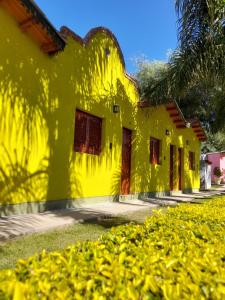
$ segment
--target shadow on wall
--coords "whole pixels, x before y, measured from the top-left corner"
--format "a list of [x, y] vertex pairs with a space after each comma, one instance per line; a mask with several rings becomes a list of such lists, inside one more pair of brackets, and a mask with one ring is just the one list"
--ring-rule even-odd
[[[169, 142], [168, 138], [164, 138], [161, 132], [165, 125], [163, 120], [158, 119], [151, 123], [149, 121], [152, 117], [151, 112], [146, 110], [143, 115], [137, 127], [137, 131], [135, 137], [135, 147], [136, 157], [135, 166], [133, 172], [135, 177], [136, 173], [136, 185], [140, 187], [137, 191], [142, 193], [138, 193], [138, 198], [142, 199], [147, 197], [151, 195], [151, 192], [158, 192], [168, 190], [169, 174], [168, 160]], [[151, 137], [160, 139], [161, 143], [160, 160], [160, 164], [151, 164], [150, 159], [150, 139]], [[145, 128], [146, 135], [143, 136], [141, 133], [143, 127], [146, 127], [145, 123], [152, 128]], [[166, 157], [165, 161], [164, 159], [165, 155]]]
[[[112, 168], [113, 170], [110, 192], [114, 197], [114, 201], [118, 201], [118, 197], [121, 193], [121, 185], [122, 163], [122, 155], [123, 133], [123, 127], [132, 130], [132, 144], [131, 146], [133, 155], [133, 148], [135, 144], [135, 140], [133, 134], [137, 129], [137, 122], [136, 117], [137, 111], [135, 106], [131, 102], [128, 95], [125, 87], [123, 83], [120, 79], [117, 79], [116, 84], [116, 88], [117, 92], [112, 98], [111, 104], [121, 103], [122, 108], [118, 116], [116, 117], [120, 119], [116, 122], [112, 119], [109, 120], [111, 128], [115, 128], [114, 132], [119, 132], [119, 135], [113, 135], [114, 144], [116, 145], [113, 155], [112, 161], [117, 162], [116, 167]], [[131, 179], [132, 177], [132, 171], [133, 167], [131, 164]]]
[[[128, 96], [122, 84], [119, 82], [119, 94], [126, 104], [127, 107], [121, 115], [121, 133], [122, 131], [122, 126], [132, 130], [132, 139], [131, 180], [131, 184], [130, 193], [141, 198], [148, 196], [148, 191], [162, 191], [169, 188], [167, 187], [169, 175], [168, 164], [163, 161], [160, 165], [150, 165], [150, 136], [156, 137], [160, 138], [159, 133], [165, 125], [162, 121], [156, 119], [152, 128], [149, 127], [150, 125], [149, 119], [151, 116], [146, 117], [144, 110], [141, 110], [136, 107], [132, 107], [128, 100]], [[119, 167], [113, 175], [113, 184], [111, 189], [113, 194], [120, 194], [121, 166], [120, 164]], [[163, 143], [163, 151], [168, 150], [169, 148], [169, 142], [167, 139], [162, 141]], [[132, 122], [126, 122], [130, 113]], [[167, 178], [165, 178], [165, 172], [168, 173]], [[155, 133], [151, 132], [153, 127]], [[164, 157], [164, 151], [161, 156]], [[120, 144], [122, 144], [122, 140], [120, 140]], [[147, 193], [144, 196], [143, 193]]]
[[[111, 43], [107, 37], [94, 39], [87, 48], [71, 40], [63, 52], [54, 57], [50, 58], [43, 54], [21, 34], [10, 39], [4, 30], [1, 37], [6, 48], [1, 51], [0, 64], [0, 167], [0, 204], [4, 205], [27, 202], [40, 201], [45, 204], [45, 209], [49, 208], [49, 203], [45, 200], [58, 200], [65, 199], [65, 208], [70, 204], [70, 199], [88, 197], [86, 191], [94, 181], [95, 196], [100, 195], [99, 191], [104, 190], [106, 195], [116, 195], [120, 194], [122, 127], [133, 130], [131, 178], [131, 192], [152, 190], [153, 184], [159, 190], [165, 189], [165, 180], [161, 175], [168, 166], [168, 158], [162, 166], [150, 167], [149, 156], [149, 127], [145, 131], [148, 135], [143, 135], [142, 127], [146, 126], [144, 118], [137, 118], [137, 107], [130, 102], [130, 96], [125, 78], [119, 63], [115, 63], [118, 59], [118, 53], [113, 50], [110, 57], [105, 57], [105, 44]], [[103, 130], [102, 151], [100, 155], [85, 155], [73, 152], [76, 107], [103, 118]], [[120, 103], [121, 114], [112, 114], [112, 104]], [[159, 120], [154, 125], [154, 130], [158, 131], [163, 122]], [[169, 148], [169, 141], [165, 140], [167, 152]], [[25, 46], [20, 48], [21, 43]]]
[[[16, 50], [20, 40], [14, 39], [10, 40], [5, 36], [6, 51], [1, 54], [0, 65], [0, 137], [0, 204], [4, 205], [27, 202], [38, 201], [46, 202], [45, 208], [48, 209], [48, 200], [67, 199], [83, 197], [83, 174], [94, 176], [101, 166], [111, 175], [110, 170], [119, 170], [121, 151], [120, 142], [122, 137], [117, 134], [118, 127], [122, 128], [122, 121], [120, 116], [113, 116], [113, 120], [109, 118], [106, 121], [105, 131], [115, 127], [115, 131], [111, 129], [110, 134], [105, 134], [101, 156], [85, 155], [78, 155], [73, 152], [75, 111], [76, 106], [97, 115], [98, 110], [102, 112], [103, 118], [107, 116], [107, 112], [111, 112], [112, 104], [120, 99], [128, 102], [123, 83], [115, 78], [104, 57], [104, 39], [95, 48], [87, 49], [69, 44], [64, 53], [50, 59], [35, 50], [32, 56], [32, 49], [25, 45], [23, 50]], [[118, 194], [120, 186], [120, 174], [114, 174], [113, 183], [109, 182], [109, 187], [113, 194]], [[113, 141], [113, 152], [108, 146]], [[87, 55], [86, 51], [92, 52], [92, 55]], [[80, 172], [81, 168], [84, 172]]]
[[13, 40], [7, 38], [4, 44], [10, 46], [8, 51], [1, 53], [0, 66], [0, 133], [0, 155], [1, 159], [0, 164], [0, 204], [11, 204], [35, 199], [39, 201], [44, 199], [47, 184], [48, 164], [48, 153], [45, 145], [48, 139], [48, 133], [46, 130], [46, 117], [48, 113], [45, 101], [44, 85], [45, 77], [44, 75], [45, 71], [40, 69], [36, 64], [35, 60], [30, 56], [23, 58], [20, 57], [20, 51], [13, 51], [15, 45]]

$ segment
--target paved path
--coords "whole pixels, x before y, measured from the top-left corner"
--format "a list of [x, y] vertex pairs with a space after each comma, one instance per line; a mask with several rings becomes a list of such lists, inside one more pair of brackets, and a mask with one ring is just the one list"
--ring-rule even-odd
[[83, 222], [90, 220], [101, 218], [105, 216], [124, 216], [148, 209], [149, 210], [158, 208], [162, 206], [173, 206], [182, 203], [188, 202], [197, 203], [201, 201], [205, 198], [214, 195], [225, 195], [225, 186], [222, 186], [215, 190], [190, 194], [174, 194], [171, 196], [167, 196], [155, 198], [148, 198], [145, 200], [139, 200], [135, 199], [127, 201], [115, 203], [110, 203], [108, 202], [89, 205], [84, 205], [80, 208], [59, 210], [37, 214], [30, 214], [5, 217], [0, 217], [0, 242], [23, 235], [35, 233], [39, 232], [43, 232], [65, 226]]

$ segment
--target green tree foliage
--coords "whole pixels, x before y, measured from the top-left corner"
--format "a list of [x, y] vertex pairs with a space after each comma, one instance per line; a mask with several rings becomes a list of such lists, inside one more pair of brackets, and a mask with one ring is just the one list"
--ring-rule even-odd
[[208, 133], [207, 138], [208, 136], [208, 140], [207, 141], [202, 143], [202, 152], [204, 153], [218, 151], [224, 151], [225, 149], [225, 130], [224, 128], [214, 133]]
[[146, 87], [145, 92], [149, 99], [159, 102], [165, 101], [170, 97], [179, 97], [184, 95], [189, 88], [204, 81], [211, 84], [220, 86], [224, 91], [225, 79], [225, 0], [203, 0], [199, 1], [191, 0], [176, 0], [176, 8], [178, 16], [179, 26], [179, 48], [174, 52], [169, 61], [167, 71], [164, 75], [154, 86], [150, 85]]
[[[202, 149], [204, 152], [215, 151], [220, 151], [225, 149], [225, 106], [224, 104], [225, 98], [223, 90], [218, 86], [204, 80], [186, 89], [185, 93], [181, 94], [180, 96], [174, 97], [178, 103], [186, 119], [192, 119], [197, 117], [201, 122], [208, 136], [208, 141], [202, 144]], [[141, 95], [143, 100], [149, 99], [145, 89], [152, 88], [158, 82], [163, 79], [168, 70], [168, 64], [161, 61], [155, 61], [151, 62], [146, 59], [141, 58], [137, 60], [137, 72], [135, 76], [139, 83], [141, 90]], [[150, 99], [151, 103], [155, 102]]]
[[145, 98], [145, 93], [147, 88], [153, 88], [156, 84], [156, 83], [162, 79], [168, 68], [168, 66], [165, 62], [161, 61], [150, 61], [145, 58], [140, 58], [136, 59], [137, 70], [138, 70], [135, 75], [134, 75], [139, 83], [140, 88], [141, 90], [141, 94], [142, 98]]
[[223, 116], [225, 115], [224, 100], [224, 95], [219, 87], [208, 84], [207, 85], [204, 81], [199, 83], [187, 90], [184, 96], [177, 99], [177, 101], [186, 118], [190, 119], [196, 116], [201, 122], [206, 131], [214, 133], [221, 129], [221, 128], [225, 126], [225, 119]]
[[[224, 150], [225, 130], [225, 26], [225, 0], [203, 0], [199, 1], [191, 0], [176, 0], [175, 4], [178, 17], [179, 31], [178, 29], [179, 44], [177, 49], [171, 56], [168, 63], [163, 67], [156, 64], [150, 65], [148, 62], [144, 68], [139, 62], [138, 66], [137, 79], [141, 82], [142, 96], [144, 100], [148, 99], [152, 104], [165, 102], [170, 98], [177, 100], [186, 118], [197, 117], [200, 119], [209, 135], [209, 143], [204, 145], [205, 149]], [[153, 72], [149, 79], [146, 79], [149, 73], [145, 68], [151, 68]], [[159, 73], [154, 69], [159, 67], [160, 71]], [[143, 81], [144, 75], [146, 77]]]
[[188, 49], [194, 45], [198, 44], [200, 45], [208, 40], [213, 43], [212, 47], [217, 44], [221, 45], [222, 41], [224, 42], [224, 34], [225, 0], [203, 0], [199, 1], [191, 0], [176, 0], [176, 9], [179, 19], [179, 34], [180, 46], [181, 50]]

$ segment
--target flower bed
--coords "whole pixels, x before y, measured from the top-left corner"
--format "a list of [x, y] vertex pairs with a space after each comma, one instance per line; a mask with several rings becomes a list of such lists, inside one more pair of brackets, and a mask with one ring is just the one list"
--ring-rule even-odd
[[16, 300], [31, 299], [94, 299], [98, 300], [109, 299], [189, 299], [225, 299], [225, 198], [220, 198], [208, 201], [203, 204], [186, 204], [173, 208], [168, 209], [167, 213], [156, 211], [154, 216], [148, 218], [143, 225], [132, 224], [115, 227], [100, 239], [95, 242], [77, 243], [60, 252], [45, 253], [45, 251], [25, 261], [19, 261], [15, 270], [5, 270], [0, 272], [0, 299], [12, 299]]

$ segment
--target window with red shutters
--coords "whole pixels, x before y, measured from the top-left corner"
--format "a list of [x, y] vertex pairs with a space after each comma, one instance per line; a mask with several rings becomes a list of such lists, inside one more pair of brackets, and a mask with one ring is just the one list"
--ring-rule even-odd
[[87, 153], [97, 155], [99, 155], [101, 151], [101, 139], [102, 123], [102, 119], [92, 115], [76, 109], [75, 128], [74, 149], [74, 151], [79, 152]]
[[195, 153], [190, 151], [189, 152], [189, 169], [191, 170], [195, 170]]
[[160, 140], [152, 137], [150, 139], [150, 163], [153, 164], [160, 164]]
[[81, 111], [76, 110], [75, 127], [75, 133], [74, 146], [74, 150], [77, 152], [86, 152], [87, 144], [87, 123], [88, 119], [87, 118], [87, 114]]
[[101, 150], [101, 138], [102, 120], [99, 118], [91, 116], [89, 119], [89, 137], [88, 146], [89, 150], [88, 153], [95, 154], [99, 155]]

